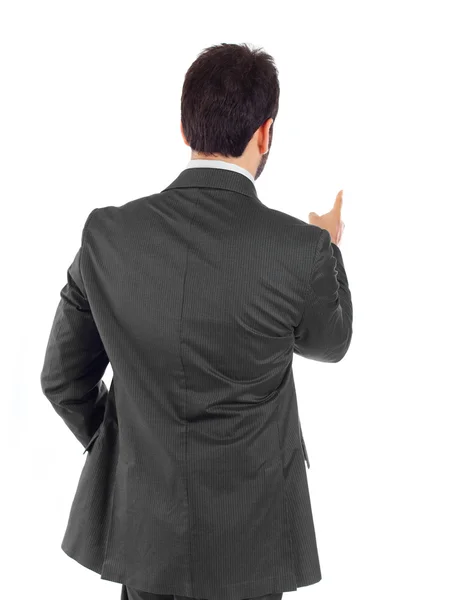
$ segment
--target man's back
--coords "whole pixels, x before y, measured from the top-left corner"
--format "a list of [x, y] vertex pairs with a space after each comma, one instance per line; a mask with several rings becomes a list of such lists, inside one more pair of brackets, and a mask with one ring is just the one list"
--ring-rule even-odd
[[[352, 306], [341, 254], [326, 231], [263, 205], [249, 179], [234, 171], [201, 168], [184, 170], [164, 191], [117, 207], [107, 206], [93, 211], [85, 225], [81, 250], [69, 271], [70, 282], [79, 295], [99, 337], [99, 377], [110, 361], [114, 375], [109, 394], [100, 392], [95, 403], [98, 425], [86, 447], [88, 452], [62, 546], [69, 555], [107, 579], [150, 592], [227, 600], [291, 590], [321, 580], [321, 576], [305, 468], [306, 451], [301, 433], [292, 369], [293, 353], [334, 363], [345, 355], [352, 336]], [[53, 351], [50, 346], [42, 375], [43, 389], [63, 417], [67, 409], [52, 374]], [[92, 374], [92, 388], [100, 380]]]

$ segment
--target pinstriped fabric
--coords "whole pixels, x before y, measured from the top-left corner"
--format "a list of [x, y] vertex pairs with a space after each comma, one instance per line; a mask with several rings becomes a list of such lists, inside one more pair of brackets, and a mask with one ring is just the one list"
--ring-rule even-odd
[[[121, 600], [191, 600], [187, 597], [178, 595], [161, 595], [135, 590], [124, 585], [122, 585], [121, 596]], [[283, 593], [277, 593], [275, 594], [269, 594], [260, 596], [252, 599], [253, 600], [282, 600]]]
[[[84, 225], [80, 249], [70, 267], [49, 338], [41, 378], [43, 392], [83, 446], [86, 457], [61, 546], [68, 555], [104, 578], [144, 592], [221, 600], [234, 600], [293, 590], [320, 581], [321, 575], [305, 463], [308, 458], [300, 426], [292, 367], [293, 354], [334, 363], [346, 354], [352, 335], [352, 303], [341, 254], [326, 232], [283, 212], [270, 209], [259, 200], [254, 184], [239, 172], [214, 168], [185, 169], [164, 191], [123, 204], [93, 209]], [[109, 391], [101, 379], [110, 361], [114, 376]]]

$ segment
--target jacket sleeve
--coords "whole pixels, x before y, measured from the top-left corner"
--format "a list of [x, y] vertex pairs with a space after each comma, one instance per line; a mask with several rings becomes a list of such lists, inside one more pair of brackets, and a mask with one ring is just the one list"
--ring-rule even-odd
[[86, 221], [83, 231], [81, 246], [67, 272], [67, 282], [60, 292], [60, 298], [50, 332], [40, 378], [42, 391], [58, 414], [85, 448], [103, 420], [105, 404], [108, 391], [102, 378], [109, 361], [94, 321], [85, 291], [80, 269], [80, 261], [84, 248], [84, 233], [92, 212]]
[[314, 360], [324, 362], [339, 362], [345, 355], [351, 342], [353, 313], [351, 295], [340, 249], [332, 241], [328, 230], [322, 229], [317, 245], [314, 261], [308, 284], [304, 309], [300, 322], [295, 328], [294, 333], [295, 337], [294, 352], [299, 355]]

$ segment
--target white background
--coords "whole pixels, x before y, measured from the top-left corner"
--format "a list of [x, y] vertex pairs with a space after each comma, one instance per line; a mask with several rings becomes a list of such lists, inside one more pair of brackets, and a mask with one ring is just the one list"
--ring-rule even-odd
[[269, 160], [255, 187], [264, 204], [306, 220], [310, 211], [329, 211], [339, 189], [344, 189], [342, 252], [353, 298], [354, 330], [351, 348], [341, 363], [325, 364], [294, 357], [294, 368], [301, 420], [311, 464], [308, 474], [323, 580], [292, 593], [294, 598], [370, 600], [435, 598], [449, 600], [457, 598], [456, 565], [456, 315], [455, 240], [457, 152], [456, 25], [453, 2], [184, 2], [61, 2], [3, 2], [0, 15], [1, 75], [1, 282], [3, 415], [2, 548], [2, 598], [105, 599], [120, 597], [120, 584], [105, 581], [66, 556], [60, 546], [84, 458], [79, 443], [42, 394], [39, 381], [48, 334], [69, 266], [79, 246], [82, 227], [92, 208], [119, 204], [160, 191], [173, 181], [191, 157], [179, 133], [181, 88], [186, 70], [204, 47], [223, 42], [248, 42], [272, 54], [279, 69], [281, 96]]

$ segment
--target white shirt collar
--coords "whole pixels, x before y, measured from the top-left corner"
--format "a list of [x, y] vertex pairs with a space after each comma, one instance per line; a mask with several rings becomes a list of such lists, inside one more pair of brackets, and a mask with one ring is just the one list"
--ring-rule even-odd
[[246, 169], [236, 164], [229, 162], [221, 160], [205, 159], [191, 159], [185, 168], [195, 168], [199, 167], [208, 168], [218, 168], [232, 170], [237, 172], [249, 178], [255, 186], [255, 180], [253, 175]]

